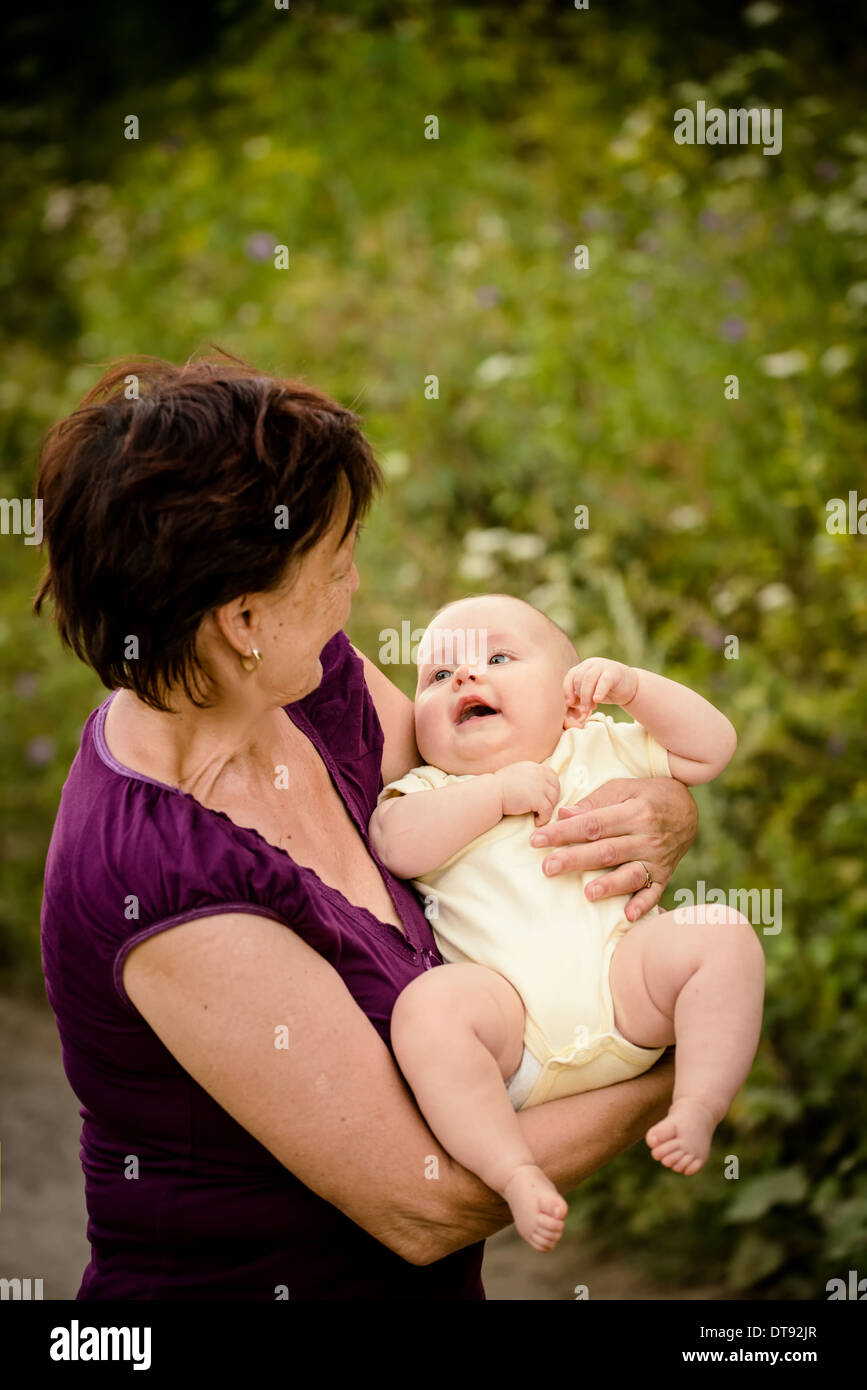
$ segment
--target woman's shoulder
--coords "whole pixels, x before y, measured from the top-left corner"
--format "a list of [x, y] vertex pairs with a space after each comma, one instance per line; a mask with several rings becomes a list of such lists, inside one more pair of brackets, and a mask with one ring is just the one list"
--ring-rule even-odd
[[121, 767], [106, 749], [103, 726], [110, 698], [86, 720], [79, 748], [64, 786], [46, 861], [42, 919], [44, 940], [73, 922], [109, 946], [146, 927], [213, 907], [225, 911], [229, 903], [287, 918], [292, 916], [291, 904], [298, 868], [284, 855], [278, 867], [274, 849], [255, 832], [235, 825], [226, 814], [208, 809], [187, 793]]

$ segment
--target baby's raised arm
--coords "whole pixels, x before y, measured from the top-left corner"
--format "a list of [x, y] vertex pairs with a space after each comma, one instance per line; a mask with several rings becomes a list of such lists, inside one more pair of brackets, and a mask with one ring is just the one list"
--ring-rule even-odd
[[737, 746], [737, 736], [733, 725], [722, 713], [696, 692], [676, 682], [640, 668], [633, 668], [605, 658], [591, 658], [570, 669], [565, 679], [564, 690], [568, 700], [578, 706], [580, 727], [598, 703], [614, 703], [625, 710], [668, 750], [671, 775], [688, 786], [710, 781], [722, 771], [731, 759]]
[[551, 769], [532, 762], [518, 762], [494, 772], [471, 777], [440, 788], [404, 795], [396, 793], [376, 807], [369, 824], [369, 835], [377, 855], [391, 872], [401, 878], [418, 878], [443, 864], [462, 847], [498, 823], [504, 815], [535, 813], [536, 825], [548, 824], [560, 794], [559, 779]]

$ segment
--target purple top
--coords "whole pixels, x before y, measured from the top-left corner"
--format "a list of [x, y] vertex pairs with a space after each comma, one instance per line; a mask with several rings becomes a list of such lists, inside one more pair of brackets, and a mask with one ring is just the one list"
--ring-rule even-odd
[[[332, 965], [390, 1050], [390, 1015], [401, 988], [425, 969], [442, 962], [415, 890], [385, 870], [370, 845], [366, 828], [380, 789], [383, 733], [358, 659], [342, 631], [321, 652], [323, 678], [318, 688], [285, 712], [314, 745], [386, 882], [407, 935], [374, 917], [260, 836], [183, 792], [126, 768], [111, 757], [103, 729], [111, 695], [88, 719], [63, 792], [47, 858], [42, 919], [42, 950], [48, 997], [56, 1016], [68, 1081], [82, 1104], [82, 1157], [92, 1253], [78, 1299], [275, 1299], [277, 1286], [286, 1286], [290, 1299], [483, 1299], [481, 1242], [425, 1267], [411, 1266], [299, 1181], [207, 1094], [176, 1061], [129, 1000], [122, 985], [123, 964], [130, 949], [150, 935], [195, 918], [244, 910], [284, 923]], [[128, 1176], [131, 1155], [138, 1158], [138, 1178]]]

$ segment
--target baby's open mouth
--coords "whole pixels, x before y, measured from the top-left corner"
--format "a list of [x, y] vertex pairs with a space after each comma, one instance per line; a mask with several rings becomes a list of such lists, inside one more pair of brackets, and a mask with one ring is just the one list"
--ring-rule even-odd
[[462, 708], [456, 721], [457, 724], [462, 724], [473, 718], [485, 717], [498, 714], [500, 712], [479, 701], [473, 701]]

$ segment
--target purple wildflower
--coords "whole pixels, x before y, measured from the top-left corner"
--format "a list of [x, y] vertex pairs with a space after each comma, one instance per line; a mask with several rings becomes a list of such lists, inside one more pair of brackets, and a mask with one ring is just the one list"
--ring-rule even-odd
[[833, 182], [839, 177], [840, 171], [839, 166], [830, 160], [824, 159], [818, 161], [814, 167], [814, 171], [818, 177], [827, 182]]
[[610, 224], [610, 217], [607, 211], [595, 205], [587, 208], [582, 212], [580, 222], [582, 227], [585, 227], [591, 230], [597, 230], [605, 228]]
[[29, 700], [33, 698], [37, 692], [38, 687], [38, 683], [36, 675], [30, 672], [24, 672], [17, 675], [13, 683], [13, 689], [16, 696], [23, 700]]
[[645, 230], [640, 233], [636, 239], [636, 244], [638, 248], [648, 254], [656, 254], [661, 248], [662, 244], [659, 238], [652, 232]]
[[275, 238], [267, 233], [256, 233], [247, 240], [245, 247], [245, 254], [251, 261], [260, 262], [268, 260], [273, 255], [275, 244]]
[[43, 735], [30, 740], [26, 747], [26, 759], [32, 766], [43, 766], [50, 762], [54, 756], [55, 750], [54, 739], [49, 736]]
[[741, 317], [732, 315], [725, 318], [720, 327], [720, 335], [728, 341], [734, 342], [739, 341], [745, 336], [746, 330], [746, 323]]

